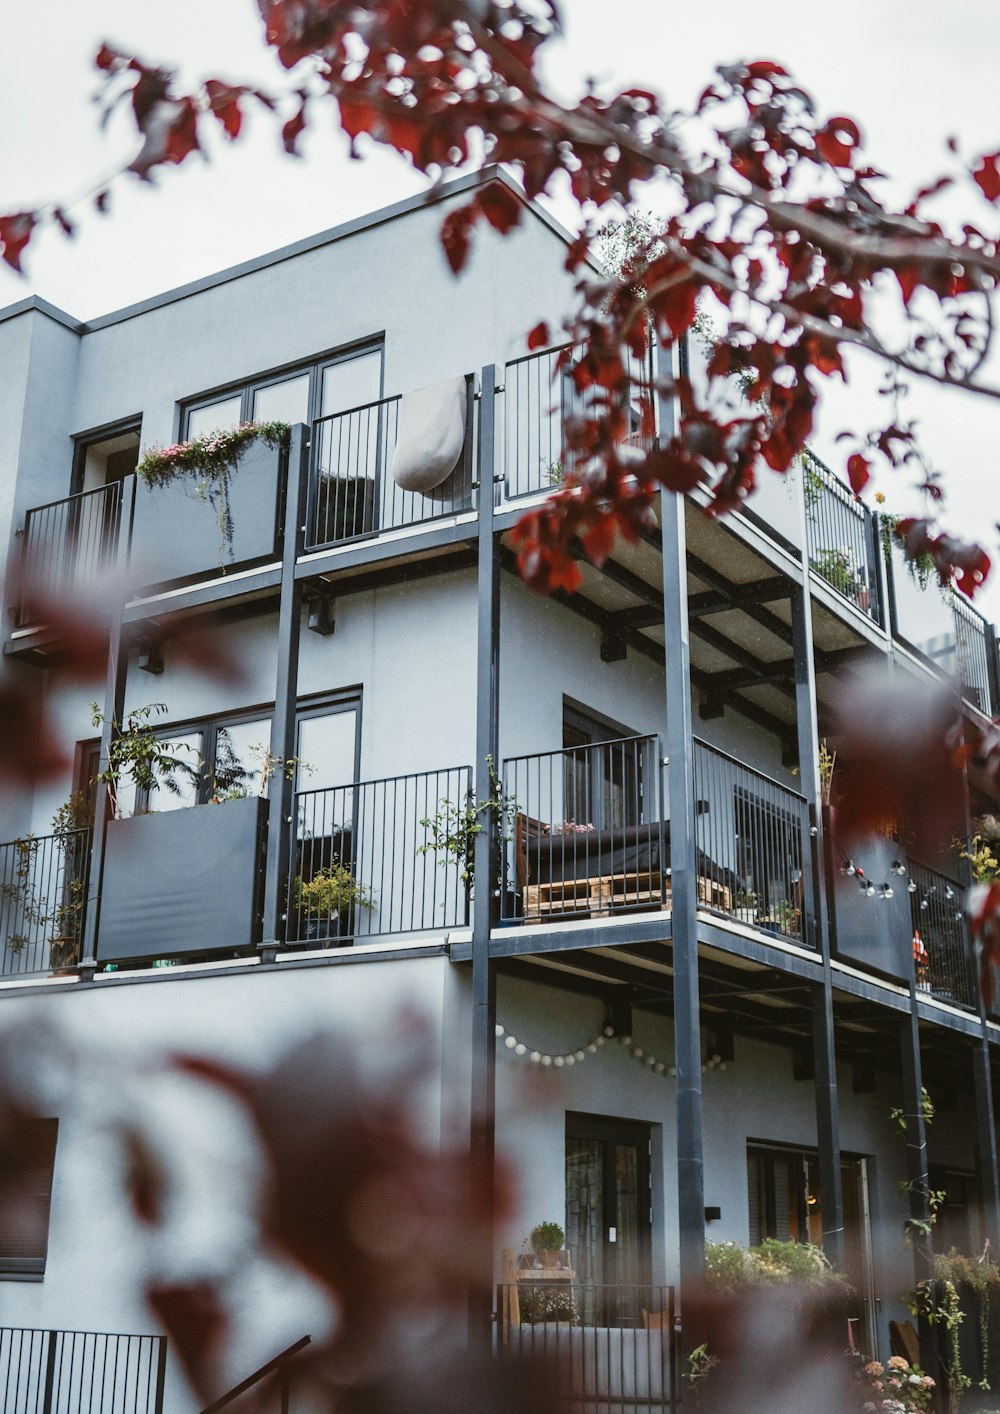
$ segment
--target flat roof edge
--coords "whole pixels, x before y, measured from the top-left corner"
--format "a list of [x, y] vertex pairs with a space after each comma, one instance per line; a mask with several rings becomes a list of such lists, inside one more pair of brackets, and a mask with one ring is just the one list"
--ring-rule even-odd
[[81, 333], [95, 332], [248, 275], [386, 223], [431, 205], [460, 195], [492, 180], [500, 180], [559, 239], [568, 245], [573, 238], [554, 216], [527, 195], [522, 187], [508, 171], [494, 163], [475, 171], [431, 187], [426, 191], [301, 239], [275, 250], [83, 323], [72, 322], [71, 327]]
[[36, 294], [33, 294], [13, 304], [0, 309], [0, 323], [6, 322], [27, 313], [36, 312], [46, 316], [77, 334], [84, 332], [86, 326], [61, 309]]

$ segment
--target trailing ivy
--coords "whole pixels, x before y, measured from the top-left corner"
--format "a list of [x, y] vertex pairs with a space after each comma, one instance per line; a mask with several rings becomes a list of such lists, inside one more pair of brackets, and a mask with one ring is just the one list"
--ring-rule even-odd
[[244, 449], [253, 442], [260, 441], [271, 448], [286, 445], [291, 425], [282, 421], [244, 423], [228, 429], [218, 429], [202, 436], [164, 447], [152, 446], [137, 464], [136, 474], [145, 485], [154, 490], [182, 480], [191, 481], [199, 498], [208, 502], [218, 517], [220, 535], [220, 559], [224, 559], [227, 548], [231, 559], [234, 527], [230, 493], [231, 479]]

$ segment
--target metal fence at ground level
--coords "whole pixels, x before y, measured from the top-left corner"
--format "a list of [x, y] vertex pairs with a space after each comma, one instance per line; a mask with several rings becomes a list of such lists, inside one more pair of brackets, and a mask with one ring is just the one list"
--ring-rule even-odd
[[521, 1282], [499, 1288], [497, 1350], [500, 1359], [539, 1362], [555, 1382], [564, 1403], [583, 1414], [662, 1414], [676, 1409], [679, 1403], [677, 1337], [673, 1288], [665, 1286], [628, 1287], [574, 1282]]
[[0, 1406], [5, 1414], [162, 1414], [166, 1360], [166, 1338], [158, 1336], [0, 1327]]

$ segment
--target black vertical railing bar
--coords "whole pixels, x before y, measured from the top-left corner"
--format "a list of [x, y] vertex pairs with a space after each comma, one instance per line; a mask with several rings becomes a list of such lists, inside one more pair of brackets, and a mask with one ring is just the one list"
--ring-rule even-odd
[[[468, 923], [468, 890], [461, 877], [472, 841], [464, 836], [464, 813], [471, 798], [471, 767], [460, 766], [328, 788], [296, 791], [291, 812], [291, 868], [287, 888], [288, 941], [332, 945], [365, 937], [463, 927]], [[435, 836], [435, 818], [441, 827]]]
[[917, 861], [910, 860], [907, 865], [909, 880], [917, 886], [910, 894], [912, 926], [927, 952], [926, 974], [921, 977], [918, 971], [917, 989], [968, 1008], [975, 1008], [976, 1000], [971, 964], [972, 952], [964, 908], [964, 889], [958, 881]]
[[810, 946], [816, 944], [805, 924], [807, 872], [812, 869], [809, 805], [804, 796], [696, 737], [693, 744], [696, 810], [695, 831], [698, 848], [698, 897], [700, 905]]
[[535, 921], [588, 914], [597, 915], [638, 908], [659, 908], [666, 900], [666, 859], [660, 771], [662, 750], [659, 736], [645, 735], [504, 759], [502, 775], [505, 810], [502, 824], [504, 871], [501, 917], [506, 921]]
[[25, 627], [37, 619], [32, 603], [32, 593], [44, 600], [61, 600], [68, 593], [97, 588], [101, 577], [115, 564], [121, 525], [123, 482], [115, 482], [34, 508], [26, 512], [21, 553], [21, 586], [16, 615], [16, 627]]
[[0, 976], [40, 974], [56, 968], [75, 966], [79, 961], [89, 878], [91, 829], [81, 829], [44, 837], [31, 836], [0, 844]]
[[803, 455], [803, 481], [809, 562], [814, 571], [843, 597], [876, 622], [880, 622], [876, 535], [870, 514], [864, 505], [844, 483], [808, 449]]

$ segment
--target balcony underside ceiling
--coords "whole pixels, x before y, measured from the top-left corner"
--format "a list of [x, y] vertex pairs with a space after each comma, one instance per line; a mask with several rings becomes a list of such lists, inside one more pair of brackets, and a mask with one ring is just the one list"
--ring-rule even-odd
[[[793, 1054], [789, 1078], [811, 1080], [813, 1072], [813, 982], [763, 964], [748, 964], [745, 959], [720, 961], [714, 950], [703, 949], [699, 962], [701, 1025], [709, 1037], [721, 1028], [730, 1029], [735, 1037], [781, 1046]], [[672, 954], [669, 943], [648, 942], [603, 948], [586, 948], [502, 959], [497, 962], [498, 973], [600, 1000], [609, 1005], [626, 1003], [635, 1008], [670, 1018], [673, 1006]], [[853, 1067], [859, 1077], [873, 1069], [897, 1077], [901, 1069], [901, 1013], [838, 990], [834, 994], [835, 1047], [839, 1064]], [[942, 1026], [928, 1024], [921, 1027], [921, 1051], [926, 1083], [934, 1095], [971, 1092], [973, 1083], [972, 1037]], [[840, 1084], [852, 1084], [842, 1073]]]
[[[732, 529], [688, 507], [688, 583], [692, 679], [703, 718], [713, 718], [732, 710], [778, 738], [787, 761], [796, 758], [796, 722], [791, 597], [794, 581], [740, 540]], [[575, 552], [582, 582], [576, 594], [556, 593], [555, 599], [600, 629], [602, 657], [611, 662], [635, 652], [659, 664], [663, 664], [663, 596], [661, 555], [653, 535], [631, 546], [620, 540], [602, 568], [591, 565], [580, 545]], [[823, 728], [837, 692], [838, 681], [872, 650], [866, 638], [819, 606], [817, 610], [816, 669]], [[503, 550], [505, 567], [516, 573], [515, 553], [508, 543]]]

